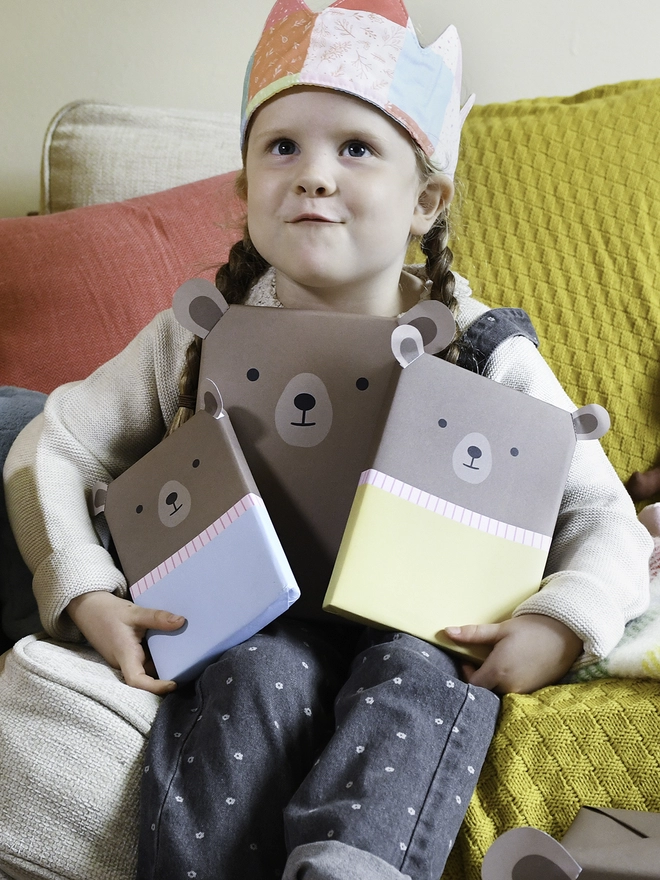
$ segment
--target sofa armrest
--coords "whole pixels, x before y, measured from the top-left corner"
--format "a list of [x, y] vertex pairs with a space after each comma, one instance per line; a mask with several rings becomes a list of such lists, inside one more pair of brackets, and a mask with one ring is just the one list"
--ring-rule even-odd
[[119, 201], [156, 192], [237, 169], [241, 164], [239, 141], [239, 118], [237, 114], [171, 109], [132, 107], [92, 101], [76, 101], [65, 106], [55, 115], [46, 132], [42, 156], [40, 214], [48, 214], [83, 206]]

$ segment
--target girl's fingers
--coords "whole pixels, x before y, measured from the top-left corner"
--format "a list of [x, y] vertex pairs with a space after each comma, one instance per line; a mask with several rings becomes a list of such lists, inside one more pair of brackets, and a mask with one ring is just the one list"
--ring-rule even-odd
[[185, 624], [186, 620], [184, 617], [161, 610], [135, 606], [135, 625], [145, 629], [151, 629], [172, 631], [178, 629]]
[[164, 695], [176, 689], [176, 683], [173, 681], [162, 680], [156, 679], [146, 674], [145, 670], [137, 671], [131, 673], [127, 672], [123, 672], [126, 684], [152, 693], [156, 695]]
[[[168, 680], [157, 680], [154, 665], [147, 656], [141, 641], [142, 634], [148, 629], [175, 630], [181, 627], [185, 622], [185, 618], [160, 610], [131, 605], [130, 625], [122, 627], [122, 634], [118, 639], [115, 649], [117, 660], [125, 681], [129, 685], [159, 695], [165, 695], [176, 688], [176, 683]], [[125, 619], [124, 624], [129, 622]]]
[[484, 688], [498, 692], [500, 682], [497, 673], [485, 662], [480, 668], [473, 671], [466, 679], [471, 685]]
[[122, 658], [121, 669], [125, 682], [130, 686], [145, 690], [155, 694], [163, 695], [175, 689], [177, 684], [172, 681], [162, 681], [155, 678], [145, 672], [145, 654], [138, 645], [139, 650], [131, 652]]
[[481, 624], [479, 625], [469, 625], [458, 627], [447, 627], [442, 631], [453, 641], [459, 643], [482, 644], [493, 645], [502, 638], [501, 624]]

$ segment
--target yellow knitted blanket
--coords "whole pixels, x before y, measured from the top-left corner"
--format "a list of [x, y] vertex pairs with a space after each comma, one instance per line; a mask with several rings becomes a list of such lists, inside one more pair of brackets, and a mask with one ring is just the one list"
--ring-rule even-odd
[[594, 400], [609, 409], [613, 426], [602, 442], [622, 480], [635, 470], [643, 470], [655, 464], [659, 446], [660, 409], [658, 405], [660, 324], [660, 79], [600, 87], [569, 98], [539, 99], [474, 107], [465, 124], [457, 176], [460, 189], [455, 221], [455, 269], [469, 279], [476, 296], [491, 306], [523, 307], [530, 315], [541, 340], [541, 351], [578, 407]]
[[510, 695], [504, 698], [498, 729], [458, 838], [442, 880], [479, 880], [482, 857], [495, 838], [509, 828], [528, 825], [540, 828], [558, 839], [564, 835], [582, 805], [589, 805], [660, 812], [660, 683], [635, 680], [608, 680], [546, 688], [532, 695]]
[[[660, 79], [601, 87], [570, 98], [542, 99], [474, 108], [466, 123], [457, 177], [462, 183], [462, 200], [454, 244], [456, 269], [469, 279], [477, 297], [492, 306], [520, 306], [528, 311], [541, 338], [541, 351], [577, 405], [598, 401], [611, 412], [612, 429], [602, 442], [621, 478], [654, 465], [660, 443], [659, 369], [660, 326]], [[443, 877], [447, 880], [479, 880], [482, 856], [495, 837], [512, 827], [531, 824], [560, 839], [583, 804], [660, 811], [660, 681], [606, 679], [547, 688], [528, 696], [510, 695], [504, 699], [499, 726], [460, 835]]]

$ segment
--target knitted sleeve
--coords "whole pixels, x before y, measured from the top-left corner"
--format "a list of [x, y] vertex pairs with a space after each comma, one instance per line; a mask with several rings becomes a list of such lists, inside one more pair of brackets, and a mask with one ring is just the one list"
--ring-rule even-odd
[[[29, 462], [32, 451], [32, 467], [14, 467], [7, 483], [8, 510], [20, 550], [34, 575], [33, 586], [44, 628], [55, 638], [78, 640], [81, 635], [64, 610], [72, 598], [90, 591], [105, 590], [126, 595], [126, 581], [99, 537], [104, 529], [95, 526], [88, 509], [93, 485], [98, 481], [109, 482], [145, 454], [161, 439], [177, 407], [177, 384], [190, 334], [179, 326], [169, 310], [158, 315], [118, 356], [106, 363], [85, 380], [60, 387], [47, 399], [41, 432], [29, 431], [18, 437], [11, 455]], [[27, 449], [32, 441], [35, 449]]]
[[[577, 443], [565, 490], [545, 572], [540, 591], [519, 606], [513, 614], [540, 613], [555, 618], [569, 626], [584, 642], [585, 660], [605, 657], [622, 637], [625, 624], [645, 610], [649, 600], [648, 560], [654, 545], [645, 528], [638, 522], [633, 504], [597, 440]], [[531, 341], [521, 336], [506, 339], [493, 353], [485, 368], [488, 377], [570, 411], [577, 409]]]

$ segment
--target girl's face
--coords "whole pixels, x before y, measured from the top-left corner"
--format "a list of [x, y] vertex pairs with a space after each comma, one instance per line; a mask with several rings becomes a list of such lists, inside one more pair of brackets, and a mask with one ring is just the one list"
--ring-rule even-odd
[[248, 230], [256, 249], [276, 270], [278, 296], [284, 305], [393, 315], [404, 307], [399, 290], [399, 278], [410, 236], [424, 234], [430, 227], [443, 200], [447, 204], [453, 191], [450, 179], [440, 176], [429, 184], [421, 182], [414, 150], [406, 132], [379, 110], [359, 99], [337, 92], [315, 88], [289, 90], [261, 107], [255, 115], [249, 136], [246, 158]]

